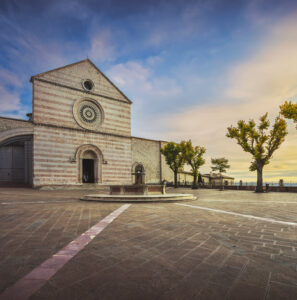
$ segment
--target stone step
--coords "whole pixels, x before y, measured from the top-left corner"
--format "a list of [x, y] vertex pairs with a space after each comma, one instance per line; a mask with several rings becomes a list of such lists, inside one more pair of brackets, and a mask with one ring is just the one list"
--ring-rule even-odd
[[114, 195], [94, 194], [84, 196], [79, 199], [83, 201], [106, 202], [126, 202], [131, 203], [135, 202], [139, 203], [144, 202], [171, 202], [195, 200], [197, 199], [197, 197], [191, 194], [171, 194], [137, 195]]
[[108, 191], [109, 193], [110, 187], [109, 185], [85, 184], [82, 184], [80, 185], [55, 185], [43, 186], [38, 189], [41, 190], [95, 190], [99, 192], [100, 191]]

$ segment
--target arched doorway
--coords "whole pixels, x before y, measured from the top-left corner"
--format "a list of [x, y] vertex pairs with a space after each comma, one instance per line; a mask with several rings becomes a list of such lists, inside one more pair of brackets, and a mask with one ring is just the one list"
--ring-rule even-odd
[[78, 164], [78, 183], [102, 183], [102, 164], [104, 160], [101, 152], [98, 147], [88, 144], [87, 145], [83, 145], [78, 148], [75, 155], [75, 159]]
[[84, 152], [82, 156], [82, 174], [83, 172], [82, 181], [84, 183], [95, 183], [95, 163], [97, 159], [97, 158], [96, 154], [92, 151], [90, 150], [88, 150]]
[[20, 184], [32, 185], [32, 135], [23, 135], [21, 136], [17, 136], [11, 137], [5, 140], [0, 141], [0, 185], [4, 185], [7, 186], [11, 185], [16, 186]]
[[135, 173], [134, 171], [135, 177], [135, 184], [145, 184], [145, 172], [144, 168], [142, 164], [137, 164], [135, 168]]

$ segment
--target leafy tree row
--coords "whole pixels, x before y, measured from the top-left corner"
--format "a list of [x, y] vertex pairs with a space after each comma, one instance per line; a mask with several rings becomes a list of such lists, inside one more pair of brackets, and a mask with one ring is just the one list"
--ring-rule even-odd
[[[280, 108], [280, 114], [276, 119], [270, 130], [270, 123], [267, 113], [260, 117], [260, 121], [258, 126], [252, 118], [247, 122], [243, 120], [238, 121], [236, 127], [231, 126], [227, 128], [227, 132], [226, 136], [231, 139], [235, 139], [245, 152], [251, 153], [253, 159], [250, 166], [250, 171], [257, 171], [257, 181], [256, 192], [263, 192], [263, 169], [265, 165], [269, 164], [273, 154], [280, 146], [283, 142], [287, 133], [287, 124], [281, 115], [288, 119], [292, 119], [297, 124], [297, 104], [290, 102], [285, 102]], [[191, 166], [191, 170], [193, 177], [193, 188], [197, 188], [198, 184], [197, 180], [199, 175], [199, 169], [205, 162], [203, 156], [207, 150], [203, 147], [199, 146], [193, 146], [191, 140], [179, 143], [169, 142], [161, 149], [161, 153], [165, 156], [166, 162], [174, 173], [174, 184], [177, 188], [177, 173], [182, 170], [185, 163]], [[211, 159], [213, 165], [212, 170], [217, 171], [221, 174], [225, 172], [230, 167], [226, 158]]]
[[177, 177], [178, 172], [182, 171], [185, 163], [190, 164], [193, 177], [193, 186], [195, 189], [198, 185], [197, 181], [198, 181], [199, 168], [205, 163], [203, 156], [206, 151], [204, 147], [197, 146], [193, 146], [191, 140], [187, 141], [182, 141], [181, 143], [169, 142], [165, 146], [161, 148], [161, 152], [165, 157], [166, 162], [174, 174], [174, 186], [178, 188]]
[[[188, 141], [181, 141], [180, 143], [170, 142], [166, 144], [162, 149], [161, 147], [161, 152], [165, 157], [166, 162], [174, 174], [174, 186], [177, 187], [178, 185], [177, 180], [177, 176], [178, 172], [182, 171], [185, 164], [188, 164], [191, 168], [191, 172], [193, 176], [193, 187], [194, 189], [198, 188], [199, 168], [206, 163], [203, 157], [206, 151], [205, 147], [199, 146], [193, 146], [192, 141], [190, 140]], [[224, 158], [219, 158], [211, 160], [214, 167], [212, 167], [213, 171], [218, 171], [221, 173], [226, 172], [226, 169], [230, 167], [228, 164], [228, 160]], [[202, 181], [201, 174], [200, 176], [200, 181]]]

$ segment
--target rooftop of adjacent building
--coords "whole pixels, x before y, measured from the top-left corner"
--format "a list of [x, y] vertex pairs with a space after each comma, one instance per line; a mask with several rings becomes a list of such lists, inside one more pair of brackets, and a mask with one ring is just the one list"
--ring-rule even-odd
[[[217, 178], [229, 179], [233, 179], [234, 181], [234, 177], [227, 176], [223, 174], [213, 173], [212, 172], [208, 174], [201, 174], [202, 177], [214, 179]], [[192, 172], [188, 171], [182, 171], [178, 173], [181, 174], [192, 175]]]

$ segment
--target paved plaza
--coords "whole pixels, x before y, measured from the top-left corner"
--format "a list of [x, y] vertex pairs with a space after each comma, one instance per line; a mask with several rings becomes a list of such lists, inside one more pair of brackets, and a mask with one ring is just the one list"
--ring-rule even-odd
[[[33, 292], [27, 289], [27, 296], [33, 299], [209, 299], [297, 299], [297, 194], [289, 193], [275, 193], [259, 194], [243, 191], [230, 191], [177, 189], [182, 193], [196, 193], [198, 200], [175, 203], [141, 203], [123, 207], [124, 203], [95, 203], [78, 201], [79, 197], [87, 193], [81, 190], [67, 191], [41, 191], [22, 188], [17, 189], [0, 188], [0, 195], [0, 235], [0, 263], [0, 299], [21, 299], [24, 292], [19, 288], [28, 278], [32, 271], [43, 279], [42, 284]], [[49, 261], [53, 264], [46, 269], [52, 274], [43, 277], [40, 266]], [[67, 250], [66, 260], [61, 265], [57, 259], [62, 248]], [[70, 251], [72, 241], [78, 241], [78, 250]], [[37, 278], [31, 278], [31, 283], [42, 282]], [[84, 237], [91, 237], [84, 245]], [[176, 192], [173, 188], [167, 192]]]

